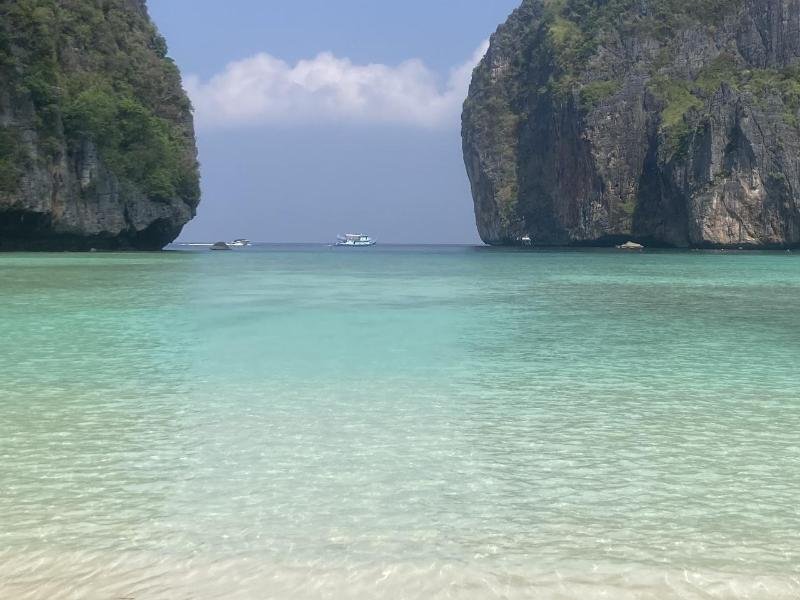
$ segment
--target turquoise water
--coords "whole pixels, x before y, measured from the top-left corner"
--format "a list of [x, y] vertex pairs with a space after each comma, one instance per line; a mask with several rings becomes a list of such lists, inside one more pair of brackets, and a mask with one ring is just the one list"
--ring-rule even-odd
[[158, 254], [0, 255], [0, 598], [161, 599], [519, 599], [799, 598], [800, 583], [800, 254], [519, 252], [471, 248], [375, 248], [367, 251], [313, 247], [258, 247], [236, 252], [178, 251]]

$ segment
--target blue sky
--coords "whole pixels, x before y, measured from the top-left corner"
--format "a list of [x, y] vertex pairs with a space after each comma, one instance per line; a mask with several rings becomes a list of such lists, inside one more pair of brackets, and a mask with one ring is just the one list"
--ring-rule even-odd
[[189, 0], [149, 0], [149, 11], [170, 45], [170, 54], [182, 69], [186, 86], [195, 103], [204, 195], [198, 217], [184, 230], [182, 241], [203, 241], [241, 237], [270, 242], [325, 242], [342, 233], [361, 230], [389, 243], [466, 243], [477, 242], [469, 188], [462, 162], [458, 114], [471, 68], [489, 35], [517, 4], [519, 0], [405, 0], [401, 3], [376, 0], [307, 0], [303, 2], [240, 0], [224, 3]]

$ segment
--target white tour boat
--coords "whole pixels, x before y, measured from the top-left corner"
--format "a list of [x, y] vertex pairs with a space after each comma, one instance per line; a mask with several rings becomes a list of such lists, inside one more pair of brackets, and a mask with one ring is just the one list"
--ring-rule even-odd
[[343, 236], [338, 236], [335, 246], [359, 247], [372, 246], [378, 243], [369, 236], [361, 234], [348, 234]]

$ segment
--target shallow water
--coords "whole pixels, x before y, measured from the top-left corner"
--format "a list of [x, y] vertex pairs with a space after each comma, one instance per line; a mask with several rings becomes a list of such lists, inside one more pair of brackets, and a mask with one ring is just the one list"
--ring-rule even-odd
[[266, 246], [225, 253], [180, 251], [157, 254], [0, 255], [0, 598], [163, 599], [535, 598], [540, 599], [800, 598], [800, 254], [523, 252], [468, 248], [375, 248], [366, 250]]

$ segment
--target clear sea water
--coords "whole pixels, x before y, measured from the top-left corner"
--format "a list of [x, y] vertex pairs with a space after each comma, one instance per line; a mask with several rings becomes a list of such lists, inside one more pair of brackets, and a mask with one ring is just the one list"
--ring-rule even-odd
[[800, 253], [521, 252], [455, 247], [346, 249], [265, 246], [224, 253], [185, 249], [157, 254], [0, 255], [0, 599], [199, 599], [543, 599], [800, 599]]

